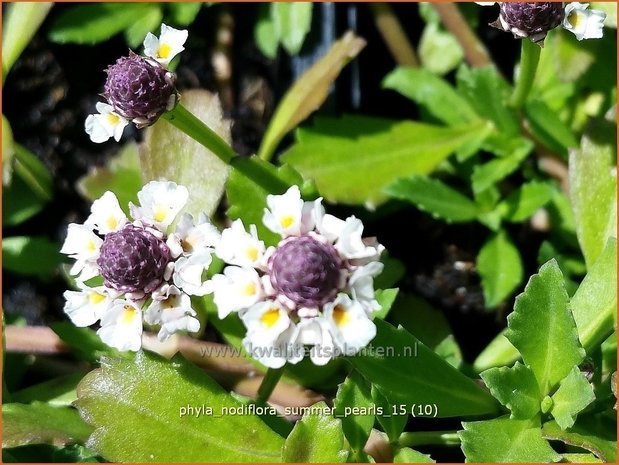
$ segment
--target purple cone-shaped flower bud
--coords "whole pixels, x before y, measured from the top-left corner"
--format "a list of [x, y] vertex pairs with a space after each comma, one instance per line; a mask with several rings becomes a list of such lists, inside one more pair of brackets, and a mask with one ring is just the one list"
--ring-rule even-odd
[[511, 32], [518, 37], [527, 37], [535, 43], [542, 43], [548, 32], [561, 24], [564, 17], [564, 5], [560, 2], [506, 2], [500, 4], [500, 19], [492, 25]]
[[97, 261], [101, 274], [104, 278], [106, 286], [122, 292], [140, 292], [149, 293], [156, 289], [163, 281], [166, 266], [170, 261], [170, 250], [164, 241], [145, 229], [134, 226], [130, 224], [121, 230], [107, 234], [100, 249], [100, 255]]
[[337, 252], [333, 246], [319, 241], [310, 236], [288, 238], [277, 248], [269, 260], [270, 276], [271, 284], [277, 292], [285, 296], [297, 305], [313, 308], [320, 306], [334, 298], [337, 293], [340, 280], [340, 270], [342, 262]]
[[104, 96], [117, 113], [126, 118], [133, 121], [139, 128], [153, 124], [164, 112], [172, 109], [177, 100], [177, 94], [175, 88], [175, 75], [169, 72], [159, 64], [153, 60], [139, 56], [131, 52], [129, 56], [119, 58], [115, 64], [109, 66], [106, 71], [108, 76], [104, 88]]

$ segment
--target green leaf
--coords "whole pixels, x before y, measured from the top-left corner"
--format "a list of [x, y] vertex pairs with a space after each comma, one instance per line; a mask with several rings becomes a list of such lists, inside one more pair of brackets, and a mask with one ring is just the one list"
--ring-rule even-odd
[[293, 2], [289, 3], [271, 3], [271, 15], [274, 27], [275, 34], [283, 46], [291, 55], [295, 55], [300, 51], [306, 36], [310, 29], [312, 17], [312, 4], [304, 2]]
[[279, 42], [275, 31], [275, 27], [270, 12], [270, 4], [263, 3], [259, 5], [258, 15], [254, 29], [254, 41], [262, 53], [269, 58], [274, 59], [277, 55], [277, 51]]
[[574, 41], [572, 35], [566, 31], [561, 30], [558, 28], [550, 35], [547, 49], [552, 58], [552, 63], [559, 78], [564, 82], [572, 82], [577, 80], [584, 75], [595, 61], [595, 54], [588, 50], [579, 43]]
[[52, 2], [24, 2], [22, 3], [13, 3], [8, 6], [3, 21], [2, 30], [2, 58], [3, 80], [28, 44], [46, 17], [53, 4]]
[[50, 327], [60, 338], [66, 344], [72, 349], [72, 353], [81, 359], [94, 363], [98, 362], [102, 356], [120, 356], [120, 352], [103, 343], [94, 330], [84, 327], [76, 327], [73, 323], [66, 321], [52, 323]]
[[543, 424], [542, 430], [543, 436], [549, 440], [558, 440], [573, 446], [588, 450], [604, 461], [610, 463], [616, 463], [617, 459], [617, 441], [610, 439], [616, 435], [614, 430], [610, 428], [607, 429], [608, 437], [598, 434], [598, 432], [591, 428], [589, 422], [583, 422], [582, 426], [578, 425], [566, 430], [562, 430], [560, 426], [554, 421]]
[[561, 381], [559, 388], [552, 396], [553, 405], [550, 412], [555, 419], [557, 423], [563, 430], [572, 427], [575, 422], [577, 414], [595, 400], [595, 395], [592, 386], [581, 371], [578, 366], [575, 366], [565, 379]]
[[28, 405], [15, 403], [5, 404], [2, 407], [3, 439], [3, 447], [13, 447], [31, 444], [49, 444], [58, 446], [78, 442], [83, 443], [88, 437], [92, 429], [84, 423], [75, 409], [66, 407], [53, 407], [41, 402], [34, 402]]
[[390, 443], [395, 444], [406, 426], [409, 417], [408, 410], [405, 406], [395, 405], [388, 400], [375, 385], [371, 385], [371, 394], [372, 400], [377, 409], [376, 419], [389, 439]]
[[457, 40], [452, 34], [441, 29], [437, 23], [430, 23], [425, 26], [420, 39], [418, 53], [423, 67], [436, 74], [443, 75], [454, 69], [461, 63], [464, 56], [462, 48]]
[[3, 187], [2, 217], [4, 226], [14, 226], [23, 223], [41, 211], [47, 202], [36, 195], [35, 195], [27, 184], [22, 180], [20, 176], [15, 176], [11, 183], [10, 187], [6, 188]]
[[603, 463], [603, 461], [599, 459], [592, 454], [582, 453], [564, 453], [561, 457], [569, 463]]
[[609, 123], [598, 122], [597, 128], [594, 132], [584, 135], [579, 149], [570, 151], [569, 168], [570, 196], [576, 221], [576, 229], [580, 245], [588, 267], [592, 265], [604, 248], [609, 237], [617, 235], [616, 205], [617, 201], [617, 180], [612, 171], [615, 167], [616, 161], [616, 126]]
[[36, 276], [41, 279], [49, 279], [56, 270], [62, 259], [62, 255], [59, 252], [59, 245], [44, 237], [26, 236], [16, 236], [2, 239], [2, 265], [4, 269], [19, 274]]
[[399, 67], [387, 75], [382, 82], [383, 88], [392, 89], [421, 105], [434, 117], [449, 125], [457, 125], [472, 122], [479, 118], [467, 100], [461, 96], [448, 82], [425, 68]]
[[611, 238], [606, 246], [583, 280], [569, 303], [578, 331], [580, 341], [585, 350], [589, 353], [599, 345], [614, 329], [616, 325], [617, 305], [617, 242], [615, 238]]
[[510, 418], [520, 420], [529, 420], [536, 416], [540, 411], [540, 407], [541, 397], [538, 384], [532, 371], [527, 367], [518, 362], [512, 367], [492, 368], [483, 372], [480, 375], [490, 390], [494, 397], [498, 399], [501, 403], [511, 411]]
[[463, 422], [464, 431], [459, 432], [462, 442], [462, 448], [467, 462], [490, 462], [494, 463], [509, 462], [530, 462], [534, 463], [547, 462], [556, 462], [562, 457], [555, 452], [543, 437], [541, 429], [532, 420], [513, 420], [506, 417], [501, 417], [490, 421], [468, 422]]
[[395, 288], [391, 289], [377, 289], [375, 292], [375, 296], [377, 301], [381, 308], [373, 312], [371, 316], [372, 319], [377, 318], [384, 319], [390, 311], [399, 293], [399, 289]]
[[122, 208], [127, 208], [129, 202], [137, 203], [137, 193], [142, 188], [144, 183], [141, 176], [138, 146], [135, 142], [130, 142], [121, 148], [116, 156], [112, 157], [105, 166], [92, 168], [89, 173], [78, 180], [77, 187], [78, 192], [88, 200], [93, 201], [99, 198], [108, 190], [113, 192], [117, 197]]
[[528, 100], [525, 105], [524, 110], [530, 130], [536, 138], [540, 140], [545, 146], [561, 156], [566, 157], [570, 148], [577, 148], [579, 144], [571, 129], [560, 119], [556, 112], [549, 107], [541, 100]]
[[528, 218], [540, 208], [550, 201], [554, 197], [555, 189], [551, 184], [542, 182], [532, 181], [522, 185], [519, 189], [514, 191], [505, 199], [501, 202], [497, 208], [501, 211], [504, 219], [511, 222], [520, 222]]
[[15, 150], [12, 129], [9, 122], [3, 114], [2, 116], [2, 184], [3, 188], [11, 185], [13, 174], [13, 168]]
[[204, 3], [200, 2], [174, 2], [172, 3], [165, 3], [168, 9], [173, 23], [182, 26], [188, 26], [194, 21]]
[[346, 116], [340, 119], [328, 118], [315, 118], [313, 128], [297, 130], [297, 142], [281, 158], [298, 170], [305, 178], [315, 181], [318, 190], [328, 201], [374, 206], [386, 199], [382, 189], [397, 178], [414, 174], [428, 174], [450, 155], [484, 130], [483, 122], [464, 127], [446, 128], [408, 121], [395, 121], [362, 116]]
[[489, 368], [512, 365], [520, 356], [518, 350], [513, 346], [505, 336], [505, 330], [503, 330], [487, 345], [477, 357], [473, 364], [474, 371], [478, 373]]
[[91, 463], [103, 462], [103, 460], [90, 450], [80, 445], [76, 444], [67, 446], [57, 447], [45, 444], [33, 444], [35, 445], [22, 446], [14, 448], [2, 448], [2, 459], [4, 463], [82, 463], [86, 462]]
[[519, 138], [515, 140], [515, 146], [512, 152], [506, 156], [492, 160], [483, 164], [474, 166], [472, 177], [471, 176], [473, 190], [476, 194], [484, 191], [514, 172], [526, 158], [534, 146], [530, 141], [526, 139]]
[[308, 412], [295, 426], [286, 440], [282, 450], [282, 461], [300, 463], [345, 462], [348, 454], [344, 446], [344, 437], [340, 420], [334, 418], [328, 415], [330, 408], [323, 402], [319, 402], [311, 406]]
[[473, 221], [477, 216], [479, 212], [477, 205], [472, 200], [438, 180], [423, 176], [412, 176], [408, 178], [400, 178], [386, 187], [385, 193], [391, 197], [410, 202], [416, 205], [419, 209], [429, 213], [436, 218], [444, 219], [449, 223], [466, 222]]
[[506, 336], [519, 351], [525, 363], [534, 373], [543, 396], [547, 394], [586, 356], [579, 342], [573, 317], [567, 306], [568, 296], [564, 287], [562, 274], [555, 260], [551, 260], [540, 268], [539, 273], [531, 277], [523, 293], [517, 297], [513, 313], [509, 315]]
[[[387, 323], [376, 319], [377, 335], [363, 355], [351, 357], [350, 360], [366, 379], [377, 386], [391, 403], [407, 405], [409, 409], [414, 405], [425, 404], [436, 405], [437, 417], [476, 415], [496, 412], [496, 404], [494, 399], [473, 381], [458, 371], [402, 328], [397, 329]], [[452, 386], [459, 386], [456, 391]]]
[[[329, 51], [305, 72], [292, 86], [286, 93], [275, 110], [264, 135], [258, 153], [261, 158], [267, 160], [271, 158], [279, 143], [287, 133], [296, 127], [310, 115], [320, 107], [327, 97], [333, 83], [343, 69], [352, 59], [356, 57], [365, 46], [366, 42], [349, 31], [332, 45]], [[271, 6], [279, 5], [280, 9], [294, 4], [278, 3]]]
[[52, 42], [62, 43], [93, 44], [105, 41], [130, 26], [149, 9], [149, 5], [145, 4], [117, 3], [95, 3], [78, 5], [65, 10], [57, 16], [51, 26], [48, 36]]
[[150, 32], [155, 32], [158, 28], [162, 21], [163, 13], [160, 6], [157, 4], [152, 4], [142, 12], [140, 17], [125, 30], [125, 38], [129, 47], [136, 49], [141, 48], [145, 37]]
[[413, 449], [406, 447], [401, 447], [396, 450], [393, 459], [393, 463], [435, 463], [435, 461], [428, 455], [423, 454]]
[[72, 402], [77, 399], [76, 392], [76, 386], [85, 374], [81, 372], [71, 374], [55, 378], [23, 389], [12, 394], [12, 401], [25, 404], [35, 401], [46, 402], [49, 406], [56, 407], [66, 407], [71, 406]]
[[[147, 129], [144, 143], [140, 152], [142, 171], [145, 181], [165, 179], [184, 185], [189, 191], [189, 200], [184, 210], [196, 217], [201, 211], [211, 216], [219, 204], [230, 169], [225, 163], [203, 146], [161, 118], [156, 124]], [[183, 93], [183, 103], [188, 110], [227, 142], [231, 143], [230, 122], [224, 119], [220, 102], [217, 96], [204, 90], [191, 90]]]
[[52, 199], [53, 195], [53, 183], [51, 175], [43, 163], [37, 157], [24, 147], [18, 144], [14, 144], [15, 150], [14, 172], [21, 177], [23, 181], [27, 184], [34, 194], [42, 200], [47, 201]]
[[463, 360], [462, 354], [459, 346], [454, 336], [450, 334], [437, 345], [434, 350], [437, 354], [451, 365], [458, 369], [461, 365]]
[[494, 308], [512, 294], [523, 279], [523, 267], [521, 258], [518, 250], [504, 230], [500, 230], [489, 239], [482, 247], [477, 258], [477, 270], [481, 277], [486, 309]]
[[373, 411], [373, 404], [369, 386], [365, 380], [357, 372], [353, 370], [343, 383], [339, 386], [336, 397], [334, 402], [336, 418], [340, 418], [344, 434], [349, 443], [352, 450], [357, 453], [362, 451], [369, 437], [375, 418]]
[[[202, 371], [178, 356], [170, 362], [148, 353], [138, 352], [133, 360], [122, 360], [103, 359], [101, 368], [89, 373], [79, 385], [77, 406], [81, 413], [95, 429], [87, 444], [101, 454], [106, 460], [128, 462], [278, 462], [283, 440], [254, 415], [229, 415], [224, 409], [241, 408], [243, 404], [232, 397]], [[182, 407], [212, 408], [212, 417], [206, 409], [204, 418], [191, 413], [182, 416]]]

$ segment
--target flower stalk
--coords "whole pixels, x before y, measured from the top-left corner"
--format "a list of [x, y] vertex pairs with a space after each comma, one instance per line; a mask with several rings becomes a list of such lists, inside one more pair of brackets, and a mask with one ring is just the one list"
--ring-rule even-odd
[[258, 389], [256, 401], [257, 405], [263, 405], [267, 402], [279, 381], [283, 375], [285, 366], [278, 368], [268, 368], [266, 373]]
[[519, 72], [515, 88], [510, 101], [510, 105], [516, 109], [521, 109], [525, 102], [532, 87], [535, 77], [537, 68], [539, 61], [541, 49], [537, 44], [529, 40], [522, 40], [521, 59]]

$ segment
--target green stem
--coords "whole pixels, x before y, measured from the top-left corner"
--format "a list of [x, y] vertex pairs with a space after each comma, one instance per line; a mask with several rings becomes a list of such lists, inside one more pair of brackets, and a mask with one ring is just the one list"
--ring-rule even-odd
[[277, 369], [269, 368], [266, 373], [258, 389], [256, 403], [260, 405], [261, 404], [266, 404], [274, 389], [284, 372], [284, 367], [282, 367]]
[[521, 59], [518, 77], [516, 85], [509, 104], [516, 109], [520, 109], [524, 104], [533, 84], [540, 56], [541, 47], [528, 39], [522, 39]]
[[403, 447], [413, 447], [431, 445], [456, 446], [460, 446], [460, 439], [457, 433], [453, 431], [429, 431], [425, 432], [403, 432], [398, 440], [398, 444]]
[[269, 193], [282, 193], [290, 186], [280, 178], [262, 162], [255, 157], [248, 158], [237, 155], [229, 144], [182, 105], [178, 104], [174, 109], [163, 114], [164, 118], [174, 126], [205, 147], [225, 163]]

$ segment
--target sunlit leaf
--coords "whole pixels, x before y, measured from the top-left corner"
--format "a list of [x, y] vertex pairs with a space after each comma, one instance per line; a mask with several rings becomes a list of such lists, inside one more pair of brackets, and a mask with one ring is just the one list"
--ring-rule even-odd
[[335, 416], [341, 420], [343, 432], [351, 447], [354, 452], [359, 452], [363, 450], [369, 436], [376, 417], [371, 413], [373, 405], [369, 384], [354, 370], [339, 387], [334, 403], [335, 409]]
[[288, 3], [282, 2], [275, 2], [271, 4], [271, 16], [275, 34], [285, 49], [292, 55], [298, 54], [303, 44], [305, 37], [309, 31], [311, 24], [313, 6], [311, 2], [292, 2]]
[[577, 366], [575, 366], [565, 379], [561, 381], [559, 388], [552, 396], [553, 405], [550, 412], [555, 419], [557, 423], [563, 430], [572, 427], [575, 421], [577, 414], [595, 400], [595, 395], [592, 386]]

